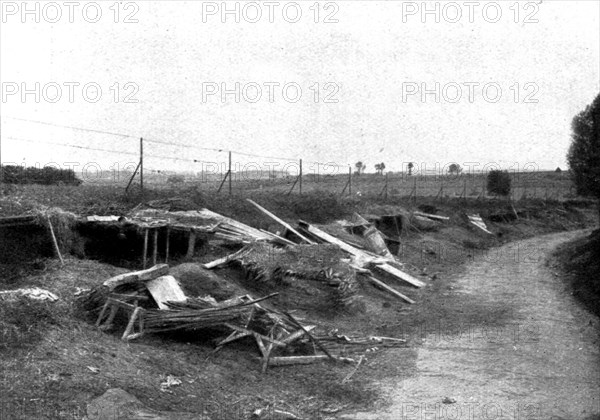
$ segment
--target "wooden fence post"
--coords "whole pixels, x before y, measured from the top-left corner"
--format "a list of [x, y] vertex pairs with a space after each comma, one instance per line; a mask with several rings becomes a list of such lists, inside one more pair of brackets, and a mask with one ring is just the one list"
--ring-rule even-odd
[[229, 151], [229, 166], [228, 170], [229, 176], [229, 194], [231, 197], [232, 193], [232, 153], [233, 152]]
[[349, 176], [348, 180], [349, 192], [349, 196], [353, 195], [352, 194], [352, 167], [349, 166]]
[[299, 195], [302, 195], [302, 184], [303, 168], [303, 164], [302, 159], [299, 159]]
[[143, 199], [144, 193], [144, 180], [143, 175], [144, 171], [143, 162], [143, 138], [140, 138], [140, 161], [139, 165], [140, 169], [140, 183], [142, 199]]

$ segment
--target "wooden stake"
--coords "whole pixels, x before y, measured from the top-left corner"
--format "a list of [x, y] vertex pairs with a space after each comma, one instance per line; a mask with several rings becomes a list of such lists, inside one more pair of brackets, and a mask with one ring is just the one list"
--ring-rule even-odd
[[48, 215], [46, 215], [48, 224], [52, 239], [55, 250], [56, 253], [61, 263], [61, 265], [64, 265], [64, 261], [59, 248], [56, 237], [54, 233], [52, 224]]
[[143, 138], [140, 138], [140, 160], [139, 164], [140, 170], [140, 185], [142, 198], [143, 198], [144, 192], [144, 187], [143, 168], [144, 168], [143, 163]]
[[170, 241], [169, 243], [170, 237], [170, 229], [171, 228], [167, 227], [166, 234], [165, 257], [165, 263], [168, 263], [169, 253], [169, 249]]
[[153, 256], [152, 258], [153, 266], [157, 264], [157, 260], [158, 240], [158, 228], [155, 228], [153, 234]]
[[302, 184], [303, 168], [302, 159], [299, 159], [299, 194], [302, 195]]
[[232, 176], [231, 178], [232, 170], [232, 153], [233, 152], [229, 151], [229, 195], [232, 195]]
[[145, 269], [146, 267], [147, 258], [148, 238], [148, 230], [146, 227], [144, 230], [144, 234], [143, 253], [143, 267], [141, 268]]
[[190, 233], [188, 240], [188, 248], [186, 256], [187, 259], [191, 259], [193, 257], [195, 248], [196, 234], [194, 230], [191, 230]]

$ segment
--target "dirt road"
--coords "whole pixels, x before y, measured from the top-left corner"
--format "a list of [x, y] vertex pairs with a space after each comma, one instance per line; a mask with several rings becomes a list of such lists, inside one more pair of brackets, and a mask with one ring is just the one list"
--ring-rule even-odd
[[380, 412], [346, 414], [339, 418], [367, 420], [430, 419], [585, 419], [600, 418], [600, 330], [598, 317], [583, 309], [571, 295], [562, 281], [545, 263], [546, 256], [560, 243], [583, 235], [581, 231], [548, 235], [509, 244], [476, 258], [453, 286], [452, 298], [461, 299], [465, 306], [484, 303], [484, 307], [508, 306], [507, 316], [491, 326], [474, 323], [446, 328], [448, 318], [428, 327], [422, 343], [417, 350], [416, 374], [402, 380], [381, 384], [381, 392], [388, 395], [393, 404]]

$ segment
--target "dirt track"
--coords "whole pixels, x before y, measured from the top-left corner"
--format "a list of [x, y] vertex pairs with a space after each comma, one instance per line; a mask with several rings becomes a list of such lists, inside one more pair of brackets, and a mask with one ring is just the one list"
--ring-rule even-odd
[[476, 325], [462, 325], [458, 328], [444, 328], [444, 320], [428, 328], [422, 344], [417, 349], [416, 374], [403, 380], [381, 384], [381, 391], [390, 396], [392, 404], [380, 412], [345, 414], [342, 419], [381, 420], [418, 419], [580, 419], [600, 418], [600, 320], [585, 310], [566, 290], [566, 286], [544, 262], [548, 254], [560, 243], [583, 235], [581, 231], [548, 235], [509, 244], [475, 259], [454, 285], [454, 298], [462, 299], [467, 306], [472, 302], [485, 302], [489, 307], [510, 306], [507, 317], [494, 326]]

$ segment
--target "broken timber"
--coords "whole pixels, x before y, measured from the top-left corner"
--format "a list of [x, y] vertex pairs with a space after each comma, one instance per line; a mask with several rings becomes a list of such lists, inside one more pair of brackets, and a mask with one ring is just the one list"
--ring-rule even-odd
[[348, 363], [355, 363], [355, 360], [350, 358], [344, 357], [336, 357], [331, 359], [326, 355], [311, 355], [309, 356], [299, 356], [277, 357], [270, 357], [269, 362], [269, 366], [284, 366], [298, 364], [310, 364], [315, 362], [327, 360], [331, 360], [343, 362]]
[[114, 290], [116, 287], [124, 284], [148, 281], [164, 275], [167, 275], [169, 270], [169, 266], [165, 264], [160, 264], [147, 269], [123, 274], [110, 278], [103, 283], [110, 291]]
[[372, 263], [377, 268], [416, 287], [421, 287], [425, 286], [425, 283], [402, 271], [394, 267], [384, 260], [380, 258], [378, 259], [370, 254], [360, 250], [317, 228], [304, 221], [299, 221], [300, 226], [313, 235], [326, 242], [337, 245], [343, 250], [360, 259], [361, 260]]
[[252, 200], [247, 198], [247, 201], [254, 205], [258, 209], [266, 215], [280, 224], [287, 229], [292, 232], [304, 241], [309, 244], [314, 244], [314, 242], [304, 236], [295, 229], [289, 224], [278, 217], [261, 206]]
[[414, 211], [413, 214], [419, 216], [424, 217], [435, 220], [444, 221], [448, 221], [451, 219], [450, 218], [446, 216], [442, 216], [436, 215], [431, 214], [418, 211]]
[[395, 296], [411, 304], [415, 304], [415, 301], [402, 294], [394, 289], [383, 282], [377, 279], [372, 276], [366, 276], [369, 281], [389, 292]]

